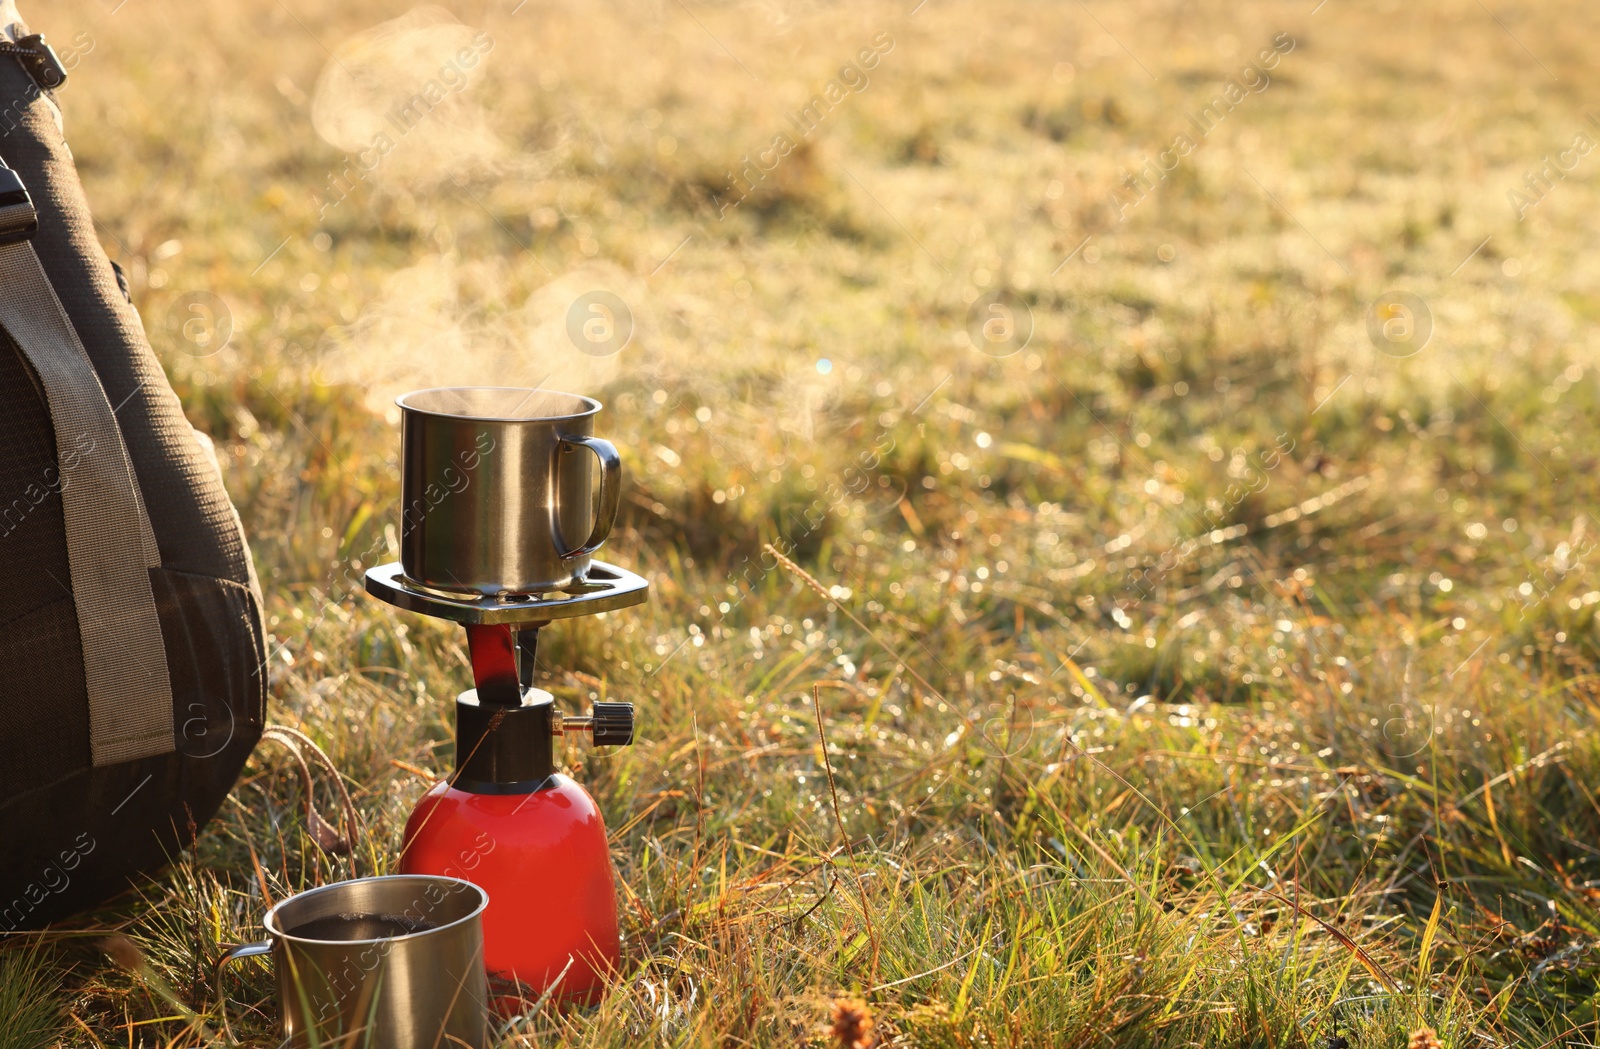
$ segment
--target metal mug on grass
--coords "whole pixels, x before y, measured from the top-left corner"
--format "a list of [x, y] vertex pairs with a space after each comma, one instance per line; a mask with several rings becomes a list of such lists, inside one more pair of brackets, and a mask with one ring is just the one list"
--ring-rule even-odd
[[595, 416], [603, 405], [589, 397], [539, 389], [499, 387], [453, 387], [413, 391], [396, 399], [402, 413], [402, 500], [401, 563], [406, 578], [429, 588], [486, 595], [531, 594], [557, 590], [584, 581], [593, 554], [610, 534], [619, 506], [621, 464], [614, 445], [593, 435]]
[[489, 901], [485, 890], [467, 881], [443, 876], [399, 875], [356, 879], [315, 888], [278, 902], [262, 918], [270, 939], [233, 948], [218, 963], [218, 974], [227, 962], [270, 953], [275, 971], [285, 1043], [300, 1049], [328, 1046], [350, 1049], [480, 1049], [488, 1042], [488, 1005], [481, 916]]

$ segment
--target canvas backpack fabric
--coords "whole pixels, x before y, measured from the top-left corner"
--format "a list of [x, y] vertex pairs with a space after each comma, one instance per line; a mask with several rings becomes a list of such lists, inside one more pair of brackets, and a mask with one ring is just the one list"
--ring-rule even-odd
[[36, 927], [120, 893], [185, 850], [226, 796], [263, 728], [266, 679], [260, 591], [239, 519], [216, 466], [182, 412], [116, 270], [98, 240], [53, 99], [19, 59], [0, 53], [0, 158], [26, 190], [38, 219], [32, 235], [0, 246], [0, 933]]

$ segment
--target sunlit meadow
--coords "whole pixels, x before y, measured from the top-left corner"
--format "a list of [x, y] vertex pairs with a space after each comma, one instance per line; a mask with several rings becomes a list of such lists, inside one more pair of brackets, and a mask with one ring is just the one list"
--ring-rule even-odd
[[[264, 742], [218, 817], [171, 867], [94, 914], [0, 945], [0, 1047], [200, 1045], [232, 1033], [255, 1045], [276, 1040], [272, 974], [261, 965], [210, 975], [226, 945], [257, 938], [266, 901], [338, 877], [393, 871], [405, 812], [452, 763], [451, 698], [471, 683], [460, 632], [362, 595], [360, 571], [397, 555], [396, 393], [440, 383], [542, 384], [597, 395], [628, 472], [623, 523], [603, 556], [651, 578], [650, 604], [545, 630], [540, 680], [572, 709], [600, 697], [639, 704], [635, 746], [565, 756], [606, 812], [624, 922], [624, 969], [599, 1007], [535, 1012], [506, 1027], [505, 1044], [597, 1046], [1544, 1046], [1593, 1044], [1600, 1021], [1600, 772], [1595, 496], [1599, 291], [1596, 8], [1573, 2], [1017, 3], [481, 3], [73, 0], [23, 10], [75, 64], [60, 102], [92, 207], [191, 421], [212, 437], [253, 546], [273, 637], [271, 719], [309, 732], [339, 765], [365, 824], [355, 857], [324, 856], [309, 837], [303, 783], [285, 752]], [[432, 80], [437, 101], [404, 108]]]

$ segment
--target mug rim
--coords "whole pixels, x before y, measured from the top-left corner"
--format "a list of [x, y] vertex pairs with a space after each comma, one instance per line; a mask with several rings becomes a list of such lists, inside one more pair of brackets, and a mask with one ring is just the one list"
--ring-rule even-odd
[[[398, 874], [347, 879], [308, 889], [280, 900], [265, 912], [261, 923], [272, 938], [307, 944], [339, 944], [368, 945], [422, 937], [452, 929], [479, 918], [489, 903], [489, 893], [476, 883], [446, 875], [416, 874]], [[403, 881], [449, 883], [455, 887], [465, 887], [478, 893], [479, 901], [470, 913], [450, 922], [427, 929], [396, 936], [346, 940], [324, 940], [294, 935], [277, 927], [277, 918], [280, 910], [294, 901], [337, 890], [344, 886], [365, 882], [385, 882]]]
[[[394, 403], [404, 412], [444, 419], [502, 423], [527, 423], [534, 424], [583, 418], [597, 414], [604, 406], [598, 399], [580, 394], [537, 386], [533, 387], [470, 385], [466, 386], [440, 386], [409, 391], [396, 397]], [[586, 407], [581, 411], [554, 415], [527, 417], [509, 417], [489, 415], [464, 415], [418, 407], [407, 403], [409, 398], [432, 393], [457, 392], [462, 391], [493, 391], [555, 394], [581, 401]]]

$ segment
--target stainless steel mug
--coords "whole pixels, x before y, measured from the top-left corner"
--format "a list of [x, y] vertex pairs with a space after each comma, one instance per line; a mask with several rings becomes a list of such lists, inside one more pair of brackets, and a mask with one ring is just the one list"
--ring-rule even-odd
[[477, 1049], [488, 1044], [488, 1008], [481, 916], [489, 900], [486, 891], [470, 882], [445, 876], [401, 875], [358, 879], [330, 884], [284, 899], [268, 910], [262, 922], [271, 939], [234, 948], [218, 964], [270, 953], [275, 970], [285, 1043], [297, 1047], [338, 1046], [342, 1049]]
[[401, 564], [407, 579], [431, 588], [489, 595], [536, 593], [560, 589], [585, 579], [592, 556], [611, 531], [619, 506], [621, 463], [614, 445], [593, 435], [595, 417], [603, 405], [591, 398], [541, 389], [494, 387], [456, 387], [414, 391], [396, 399], [402, 411], [402, 501]]

